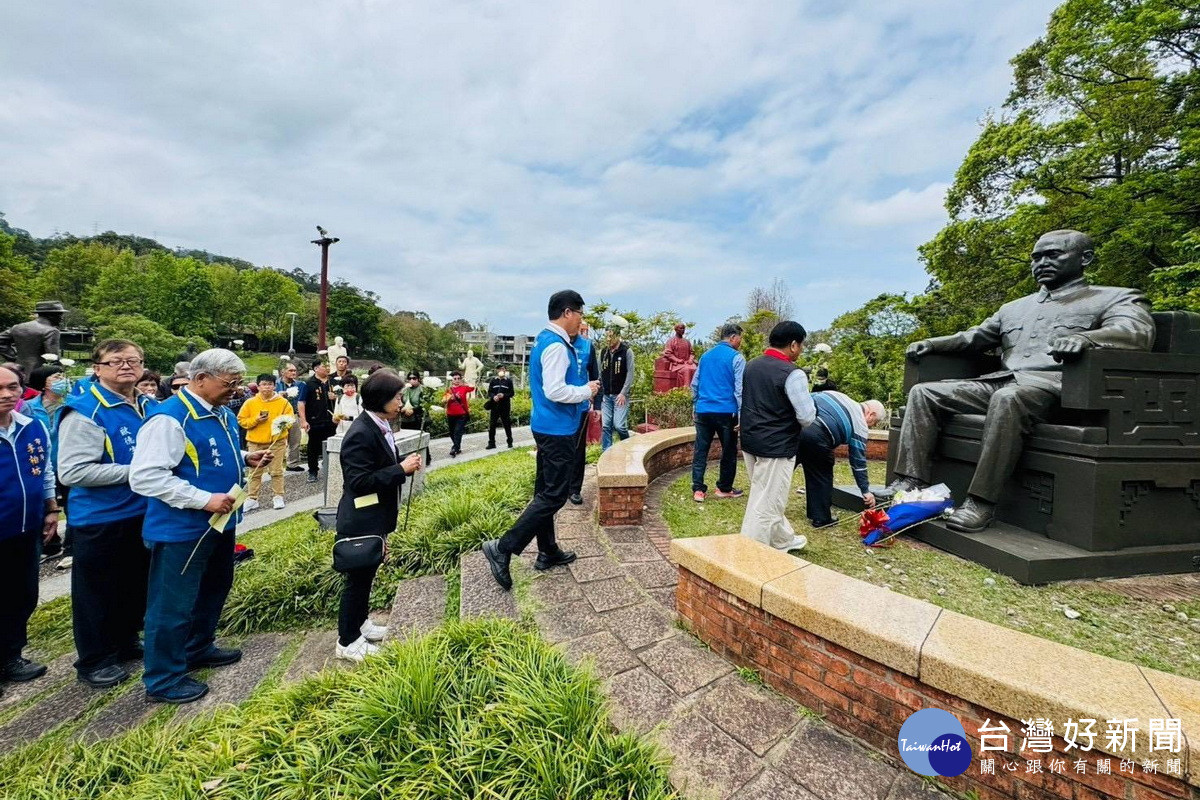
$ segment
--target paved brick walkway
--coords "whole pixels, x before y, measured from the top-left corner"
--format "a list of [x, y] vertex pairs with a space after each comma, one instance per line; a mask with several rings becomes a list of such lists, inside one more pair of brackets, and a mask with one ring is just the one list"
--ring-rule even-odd
[[[826, 725], [792, 701], [754, 683], [675, 624], [674, 591], [678, 573], [654, 544], [664, 531], [639, 527], [600, 528], [593, 522], [597, 482], [590, 468], [582, 506], [569, 505], [557, 516], [560, 543], [580, 556], [568, 569], [556, 569], [536, 576], [533, 583], [534, 617], [544, 637], [562, 648], [574, 662], [588, 661], [605, 683], [615, 724], [622, 729], [652, 734], [673, 755], [672, 780], [690, 798], [716, 798], [798, 800], [912, 800], [947, 796], [926, 787], [919, 777]], [[656, 484], [665, 486], [671, 478], [667, 476]]]

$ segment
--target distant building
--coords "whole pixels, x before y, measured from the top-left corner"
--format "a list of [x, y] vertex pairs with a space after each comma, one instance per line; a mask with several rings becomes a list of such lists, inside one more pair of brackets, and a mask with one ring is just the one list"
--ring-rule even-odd
[[486, 329], [463, 332], [459, 334], [463, 344], [464, 353], [467, 348], [473, 349], [478, 357], [485, 360], [502, 363], [523, 368], [527, 366], [529, 354], [533, 347], [535, 337], [526, 335], [497, 335]]

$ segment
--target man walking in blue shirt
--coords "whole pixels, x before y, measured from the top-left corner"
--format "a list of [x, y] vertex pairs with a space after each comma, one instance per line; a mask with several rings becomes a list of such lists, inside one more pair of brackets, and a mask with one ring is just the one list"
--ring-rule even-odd
[[549, 323], [539, 334], [530, 356], [529, 373], [532, 407], [531, 426], [537, 448], [534, 496], [517, 521], [501, 539], [485, 542], [482, 549], [496, 581], [505, 589], [511, 589], [510, 560], [536, 538], [539, 552], [535, 568], [542, 570], [572, 562], [577, 555], [558, 546], [555, 535], [554, 516], [567, 502], [573, 471], [580, 417], [580, 404], [597, 394], [600, 382], [587, 380], [587, 365], [582, 362], [572, 340], [580, 331], [584, 301], [578, 292], [566, 290], [552, 294], [548, 304]]
[[691, 385], [693, 391], [696, 434], [692, 468], [692, 489], [695, 502], [704, 502], [707, 490], [704, 479], [709, 453], [714, 435], [718, 438], [722, 449], [715, 496], [719, 498], [738, 498], [744, 493], [732, 487], [737, 465], [737, 424], [741, 407], [742, 383], [746, 360], [740, 352], [743, 330], [739, 324], [727, 323], [719, 331], [721, 341], [701, 357]]

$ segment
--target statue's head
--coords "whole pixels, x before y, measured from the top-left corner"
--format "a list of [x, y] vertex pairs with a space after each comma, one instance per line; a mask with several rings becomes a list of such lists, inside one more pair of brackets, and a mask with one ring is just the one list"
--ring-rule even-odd
[[40, 301], [36, 303], [35, 310], [35, 314], [46, 319], [56, 326], [60, 324], [67, 310], [60, 301], [54, 300], [49, 301]]
[[682, 323], [674, 325], [674, 331], [677, 336], [682, 337], [684, 336], [686, 330], [686, 326]]
[[1031, 268], [1033, 276], [1039, 284], [1049, 290], [1054, 290], [1082, 276], [1085, 270], [1094, 261], [1094, 248], [1091, 238], [1085, 234], [1074, 230], [1056, 230], [1045, 234], [1035, 244], [1031, 258]]
[[344, 341], [343, 337], [339, 336], [335, 336], [334, 341], [336, 345], [340, 346], [344, 345]]

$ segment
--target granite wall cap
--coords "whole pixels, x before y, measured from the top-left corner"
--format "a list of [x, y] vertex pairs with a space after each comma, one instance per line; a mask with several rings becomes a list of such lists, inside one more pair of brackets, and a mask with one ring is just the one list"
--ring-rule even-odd
[[765, 582], [762, 591], [762, 607], [766, 612], [866, 657], [912, 676], [919, 673], [921, 647], [940, 612], [939, 607], [815, 565]]
[[809, 562], [784, 553], [740, 534], [676, 539], [671, 542], [671, 556], [674, 561], [694, 574], [756, 607], [762, 607], [762, 590], [765, 583], [808, 566]]
[[664, 429], [634, 436], [614, 444], [602, 454], [597, 464], [598, 485], [602, 488], [619, 487], [646, 487], [651, 479], [645, 465], [654, 454], [678, 445], [692, 443], [695, 439], [695, 427]]
[[[1185, 740], [1182, 754], [1187, 782], [1194, 786], [1200, 786], [1200, 681], [1143, 667], [1141, 671], [1159, 699], [1163, 702], [1170, 718], [1179, 719], [1182, 725], [1182, 733]], [[1160, 751], [1157, 755], [1174, 758], [1177, 754], [1165, 754]]]
[[[929, 685], [1016, 720], [1043, 718], [1052, 721], [1056, 735], [1061, 735], [1066, 720], [1096, 719], [1094, 749], [1119, 757], [1140, 761], [1153, 756], [1148, 750], [1148, 720], [1169, 718], [1168, 711], [1138, 666], [1081, 650], [949, 611], [942, 612], [922, 649], [919, 679]], [[1108, 746], [1107, 719], [1137, 719], [1139, 731], [1135, 746], [1122, 750]], [[1020, 730], [1009, 735], [1017, 737], [1019, 746]]]

